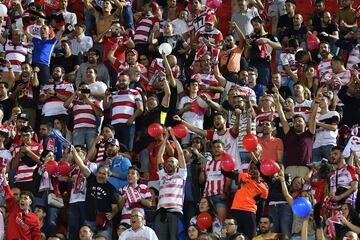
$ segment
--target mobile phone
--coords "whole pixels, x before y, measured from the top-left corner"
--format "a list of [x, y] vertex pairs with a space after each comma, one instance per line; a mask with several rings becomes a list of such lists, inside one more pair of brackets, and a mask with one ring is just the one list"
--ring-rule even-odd
[[85, 94], [89, 94], [90, 93], [90, 89], [81, 89], [81, 93]]

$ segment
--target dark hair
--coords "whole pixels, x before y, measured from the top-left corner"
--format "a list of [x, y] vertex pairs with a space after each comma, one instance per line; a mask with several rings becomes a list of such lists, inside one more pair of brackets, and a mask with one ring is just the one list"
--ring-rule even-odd
[[53, 68], [53, 72], [55, 68], [60, 68], [63, 75], [66, 73], [65, 69], [63, 69], [65, 68], [59, 65], [55, 65]]
[[255, 17], [251, 19], [251, 23], [257, 22], [258, 23], [263, 24], [263, 21], [261, 17], [259, 16], [255, 16]]
[[41, 154], [40, 156], [40, 160], [41, 160], [45, 159], [46, 155], [51, 152], [54, 153], [54, 151], [45, 149]]
[[273, 218], [269, 215], [263, 215], [259, 218], [267, 218], [271, 224], [272, 222], [273, 224]]
[[299, 114], [295, 114], [293, 117], [294, 120], [298, 118], [302, 118], [304, 121], [305, 123], [306, 121], [303, 115]]
[[97, 71], [95, 67], [89, 66], [87, 69], [87, 70], [92, 69], [93, 69], [96, 75], [97, 75]]
[[[209, 197], [203, 197], [205, 196], [201, 197], [199, 202], [200, 203], [201, 200], [202, 199], [206, 199], [207, 203], [208, 201], [209, 210], [206, 212], [209, 213], [212, 217], [212, 219], [215, 219], [216, 215], [216, 210], [214, 204], [210, 199]], [[201, 205], [199, 204], [198, 205], [197, 209], [197, 213], [196, 216], [200, 214], [201, 213], [200, 210], [199, 206]], [[212, 230], [212, 225], [207, 229], [208, 231], [208, 232]]]
[[100, 56], [100, 54], [99, 50], [95, 49], [96, 48], [92, 48], [88, 50], [88, 55], [91, 51], [92, 52], [96, 54], [96, 56]]
[[153, 190], [155, 195], [155, 196], [159, 196], [159, 190], [153, 187], [149, 187], [149, 190]]
[[218, 143], [222, 145], [222, 147], [225, 147], [225, 144], [223, 143], [224, 142], [219, 139], [215, 139], [217, 140], [213, 140], [211, 143], [211, 145], [214, 145]]
[[28, 191], [24, 190], [26, 191], [21, 191], [20, 196], [24, 195], [28, 196], [31, 200], [33, 203], [34, 195], [33, 196], [32, 192]]
[[246, 71], [251, 72], [255, 72], [256, 74], [257, 75], [258, 75], [258, 71], [257, 68], [253, 67], [250, 67], [246, 69], [248, 70]]
[[140, 178], [140, 172], [139, 168], [135, 165], [133, 165], [129, 167], [128, 170], [129, 173], [129, 170], [133, 170], [137, 172]]
[[297, 52], [296, 52], [295, 56], [295, 60], [298, 62], [302, 62], [303, 57], [306, 55], [307, 55], [307, 51], [301, 50]]
[[79, 88], [80, 87], [84, 85], [90, 85], [86, 82], [82, 82], [79, 84]]
[[332, 61], [338, 61], [342, 64], [344, 64], [344, 59], [342, 57], [338, 56], [333, 56]]
[[331, 149], [331, 151], [339, 150], [339, 151], [343, 152], [344, 148], [342, 146], [338, 145], [337, 146], [333, 146]]
[[294, 0], [286, 0], [285, 3], [290, 3], [296, 5], [296, 1]]
[[39, 125], [46, 125], [47, 127], [47, 128], [51, 129], [52, 127], [52, 123], [51, 122], [47, 122], [43, 121], [39, 123], [41, 124]]
[[224, 219], [233, 220], [235, 225], [238, 225], [238, 221], [234, 218], [230, 216], [228, 216]]
[[291, 38], [288, 42], [288, 46], [291, 47], [295, 48], [296, 50], [299, 46], [299, 43], [297, 39], [293, 38]]
[[84, 29], [85, 32], [86, 28], [86, 25], [81, 23], [77, 23], [77, 25], [76, 23], [74, 27], [80, 27]]

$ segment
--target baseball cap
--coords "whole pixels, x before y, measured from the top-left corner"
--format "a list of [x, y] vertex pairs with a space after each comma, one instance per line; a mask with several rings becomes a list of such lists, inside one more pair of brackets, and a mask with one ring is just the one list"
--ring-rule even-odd
[[33, 130], [31, 126], [23, 126], [25, 127], [21, 128], [21, 133], [24, 133], [33, 132]]
[[129, 49], [127, 50], [126, 51], [126, 56], [128, 53], [132, 53], [137, 56], [138, 56], [138, 51], [134, 49]]
[[113, 138], [109, 138], [107, 141], [107, 144], [110, 144], [120, 147], [119, 141], [117, 139]]
[[213, 25], [215, 24], [216, 20], [216, 16], [214, 15], [207, 15], [205, 21], [205, 23], [209, 23]]
[[30, 117], [25, 113], [20, 113], [17, 115], [17, 119], [22, 119], [28, 121], [30, 120]]

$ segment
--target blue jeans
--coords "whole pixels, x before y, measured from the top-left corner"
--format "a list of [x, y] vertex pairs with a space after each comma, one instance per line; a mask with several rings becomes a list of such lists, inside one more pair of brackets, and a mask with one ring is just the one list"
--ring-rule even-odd
[[249, 65], [249, 67], [255, 67], [258, 71], [258, 78], [257, 83], [261, 84], [265, 86], [266, 86], [269, 84], [271, 68], [270, 70], [270, 63], [262, 63], [256, 62], [254, 63], [250, 62]]
[[96, 225], [95, 221], [91, 221], [85, 220], [84, 225], [87, 225], [91, 229], [94, 234], [94, 236], [101, 236], [105, 238], [106, 239], [112, 239], [112, 223], [110, 220], [107, 224], [107, 225], [106, 229], [98, 229], [96, 226]]
[[92, 36], [92, 31], [95, 25], [95, 18], [92, 14], [90, 10], [85, 10], [85, 14], [84, 14], [86, 30], [85, 33], [86, 36]]
[[328, 159], [329, 157], [330, 152], [333, 146], [334, 145], [327, 145], [323, 146], [313, 149], [312, 154], [312, 162], [318, 162], [322, 160], [322, 158], [324, 158]]
[[49, 227], [51, 234], [55, 234], [56, 232], [57, 224], [57, 220], [60, 213], [60, 209], [48, 205], [48, 193], [45, 192], [41, 197], [35, 197], [34, 202], [34, 207], [38, 205], [41, 206], [45, 207], [47, 212], [46, 219], [46, 223]]
[[269, 208], [269, 214], [272, 218], [273, 220], [273, 224], [272, 231], [275, 232], [280, 232], [287, 235], [289, 238], [291, 235], [292, 221], [293, 217], [291, 208], [288, 204], [284, 203], [285, 204], [270, 205]]
[[208, 196], [208, 199], [211, 200], [214, 206], [215, 208], [217, 204], [224, 205], [226, 205], [226, 200], [221, 200], [218, 195], [214, 195], [212, 196]]
[[77, 203], [73, 203], [69, 204], [69, 238], [67, 239], [72, 240], [77, 240], [79, 235], [79, 231], [85, 220], [85, 202], [75, 202]]
[[41, 86], [45, 85], [49, 80], [50, 76], [50, 67], [48, 65], [36, 63], [33, 63], [33, 67], [37, 66], [40, 70], [38, 74], [38, 78], [40, 85]]
[[294, 95], [294, 91], [293, 87], [295, 83], [295, 81], [290, 77], [282, 77], [281, 86], [288, 86], [292, 94], [293, 97]]
[[73, 145], [80, 145], [84, 147], [85, 143], [88, 150], [95, 139], [97, 135], [97, 131], [96, 129], [86, 128], [82, 128], [80, 129], [74, 129], [73, 134]]
[[130, 126], [129, 126], [125, 123], [119, 123], [121, 124], [116, 124], [114, 125], [115, 131], [115, 138], [117, 138], [118, 139], [120, 143], [124, 144], [128, 149], [130, 151], [132, 151], [135, 134], [135, 124], [133, 124]]
[[130, 4], [129, 6], [124, 7], [123, 12], [125, 25], [125, 29], [129, 29], [129, 28], [134, 30], [135, 29], [134, 26], [133, 18], [132, 7], [132, 0], [129, 0]]

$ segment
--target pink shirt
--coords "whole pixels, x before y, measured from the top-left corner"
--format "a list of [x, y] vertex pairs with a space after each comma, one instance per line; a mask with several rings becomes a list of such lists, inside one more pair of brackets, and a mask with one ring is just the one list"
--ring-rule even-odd
[[259, 143], [262, 147], [262, 152], [260, 158], [260, 160], [272, 160], [277, 161], [277, 151], [281, 150], [282, 152], [284, 149], [283, 143], [281, 139], [275, 137], [271, 137], [270, 139], [265, 137], [261, 137], [260, 139], [259, 137]]

